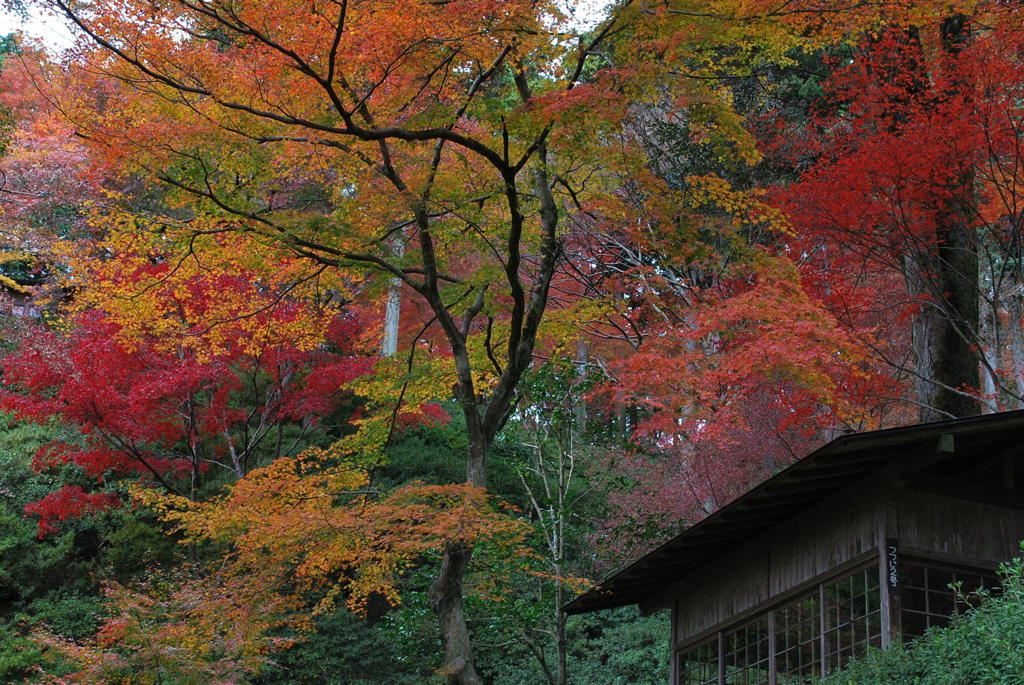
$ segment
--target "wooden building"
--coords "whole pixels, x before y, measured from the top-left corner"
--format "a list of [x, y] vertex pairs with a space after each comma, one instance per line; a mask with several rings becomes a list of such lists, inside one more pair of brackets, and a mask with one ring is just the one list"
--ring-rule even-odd
[[[945, 624], [964, 604], [964, 594], [995, 583], [998, 564], [1017, 554], [1024, 532], [1024, 410], [856, 434], [838, 438], [753, 489], [564, 607], [569, 614], [635, 604], [645, 613], [668, 607], [672, 613], [672, 685], [791, 685], [836, 669], [871, 646], [883, 646], [920, 635], [929, 626]], [[960, 594], [949, 587], [959, 582]]]

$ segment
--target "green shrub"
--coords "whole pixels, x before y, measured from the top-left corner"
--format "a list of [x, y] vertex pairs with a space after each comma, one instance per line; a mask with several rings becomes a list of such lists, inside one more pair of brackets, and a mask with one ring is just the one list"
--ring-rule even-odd
[[0, 622], [0, 683], [33, 682], [33, 678], [44, 672], [54, 675], [63, 675], [70, 671], [67, 664], [57, 655], [39, 644], [29, 636], [30, 626], [25, 622], [14, 623]]
[[21, 618], [43, 623], [54, 633], [76, 640], [80, 640], [93, 635], [97, 628], [103, 612], [103, 602], [100, 596], [63, 589], [50, 593], [31, 602]]

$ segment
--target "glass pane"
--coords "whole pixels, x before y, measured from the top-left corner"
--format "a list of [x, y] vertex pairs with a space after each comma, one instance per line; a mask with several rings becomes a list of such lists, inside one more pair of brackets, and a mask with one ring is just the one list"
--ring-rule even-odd
[[929, 588], [944, 588], [954, 581], [953, 572], [945, 569], [933, 567], [927, 567], [927, 583]]
[[751, 623], [725, 635], [725, 682], [729, 685], [766, 685], [769, 681], [769, 647], [768, 616], [764, 616]]
[[804, 682], [821, 675], [821, 635], [819, 595], [815, 592], [789, 605], [782, 607], [775, 612], [775, 627], [776, 637], [775, 646], [777, 678], [778, 685], [791, 685]]
[[903, 572], [902, 585], [921, 588], [925, 587], [925, 571], [924, 567], [918, 564], [912, 564], [908, 563], [904, 565]]
[[868, 567], [824, 587], [822, 591], [826, 604], [826, 624], [824, 628], [825, 646], [824, 665], [827, 671], [834, 671], [843, 666], [851, 659], [864, 654], [869, 646], [880, 646], [880, 620], [881, 598], [877, 567]]
[[938, 565], [915, 564], [906, 564], [905, 583], [900, 591], [901, 607], [900, 621], [903, 638], [910, 639], [922, 635], [928, 627], [947, 625], [952, 615], [966, 610], [978, 600], [977, 589], [995, 582], [994, 574], [956, 570]]
[[714, 638], [679, 655], [679, 685], [717, 685], [719, 672], [718, 645], [718, 638]]
[[918, 611], [922, 612], [926, 610], [926, 593], [924, 589], [906, 587], [902, 587], [900, 593], [900, 597], [903, 609], [910, 611]]

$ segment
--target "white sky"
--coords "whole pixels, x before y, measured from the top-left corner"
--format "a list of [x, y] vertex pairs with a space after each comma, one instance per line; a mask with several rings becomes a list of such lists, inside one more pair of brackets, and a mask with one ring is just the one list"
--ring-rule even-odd
[[589, 28], [595, 25], [603, 18], [605, 9], [610, 5], [612, 0], [569, 0], [569, 5], [574, 8], [574, 12], [579, 23], [582, 27]]
[[53, 51], [60, 51], [72, 45], [74, 39], [73, 34], [64, 21], [52, 14], [44, 13], [34, 7], [27, 20], [15, 13], [5, 10], [0, 10], [0, 35], [5, 35], [17, 31], [21, 31], [28, 37], [36, 39]]
[[[34, 7], [26, 20], [15, 13], [0, 9], [0, 36], [16, 31], [21, 31], [27, 36], [38, 40], [53, 51], [58, 52], [71, 46], [74, 40], [74, 35], [64, 20], [59, 17], [41, 11], [38, 7]], [[566, 5], [575, 6], [575, 14], [580, 24], [588, 28], [599, 21], [605, 8], [610, 4], [611, 0], [567, 0]]]

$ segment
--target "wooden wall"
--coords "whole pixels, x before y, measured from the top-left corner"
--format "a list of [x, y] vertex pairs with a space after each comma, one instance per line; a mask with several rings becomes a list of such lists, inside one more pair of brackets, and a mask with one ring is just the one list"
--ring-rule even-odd
[[931, 554], [940, 558], [993, 566], [1021, 553], [1019, 543], [1024, 537], [1024, 511], [929, 493], [904, 490], [899, 493], [896, 500], [896, 536], [901, 551]]
[[853, 489], [836, 494], [795, 519], [776, 528], [768, 534], [738, 547], [731, 554], [680, 580], [646, 607], [673, 606], [675, 631], [673, 643], [688, 642], [730, 622], [758, 613], [771, 604], [797, 594], [826, 575], [868, 561], [877, 555], [886, 538], [897, 538], [900, 554], [923, 554], [945, 560], [992, 567], [1020, 552], [1019, 543], [1024, 537], [1024, 511], [906, 489], [893, 489], [877, 483], [873, 487]]
[[888, 491], [844, 495], [840, 493], [762, 537], [741, 546], [728, 556], [681, 580], [666, 596], [667, 603], [676, 602], [676, 641], [690, 640], [724, 622], [755, 612], [768, 602], [789, 594], [796, 594], [813, 580], [854, 560], [878, 553], [880, 529], [890, 510], [891, 495]]

